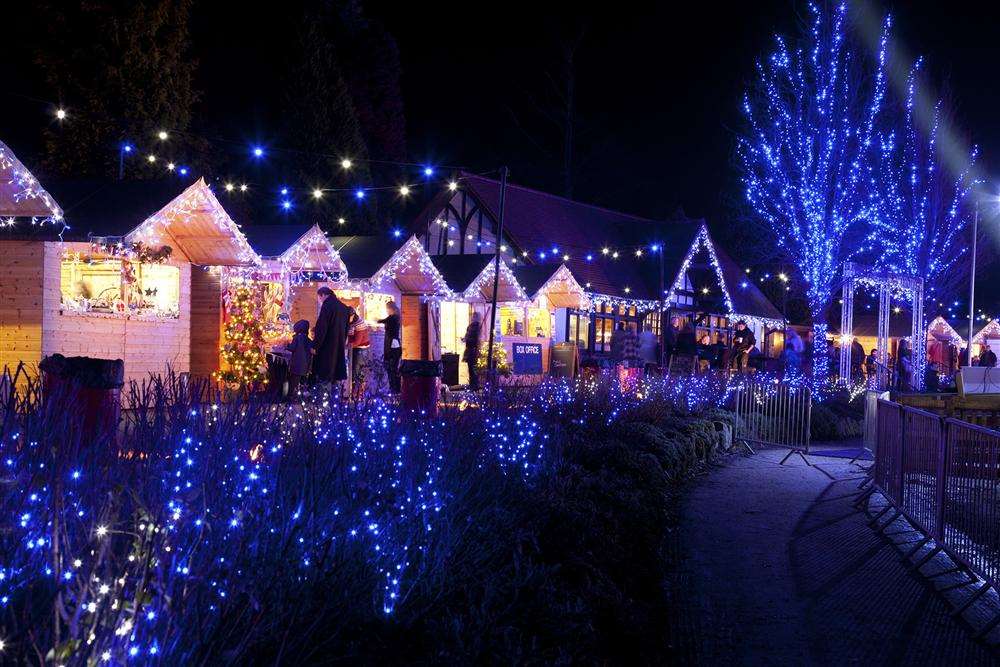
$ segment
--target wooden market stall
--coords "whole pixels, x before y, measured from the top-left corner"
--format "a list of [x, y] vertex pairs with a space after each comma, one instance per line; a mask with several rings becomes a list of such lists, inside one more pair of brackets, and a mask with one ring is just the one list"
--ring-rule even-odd
[[927, 363], [940, 373], [949, 375], [958, 369], [961, 364], [961, 352], [965, 347], [965, 340], [942, 316], [938, 316], [928, 325], [927, 334]]
[[437, 338], [438, 315], [431, 306], [430, 297], [452, 297], [452, 292], [418, 240], [413, 236], [400, 245], [378, 236], [343, 236], [330, 239], [344, 264], [349, 279], [336, 292], [340, 298], [356, 299], [360, 306], [360, 313], [372, 327], [372, 357], [381, 357], [384, 331], [379, 321], [387, 316], [386, 304], [393, 300], [401, 310], [402, 359], [440, 359], [440, 345]]
[[996, 319], [992, 319], [973, 336], [972, 343], [972, 350], [973, 358], [978, 358], [983, 349], [984, 343], [989, 345], [992, 351], [1000, 357], [1000, 322]]
[[318, 225], [264, 225], [246, 226], [243, 230], [251, 246], [262, 258], [263, 267], [249, 271], [236, 269], [229, 272], [233, 279], [253, 281], [269, 293], [267, 301], [275, 305], [270, 310], [268, 324], [273, 330], [273, 339], [290, 338], [290, 326], [302, 318], [313, 324], [317, 314], [316, 290], [323, 286], [332, 288], [345, 303], [356, 308], [360, 306], [360, 298], [356, 290], [348, 289], [346, 267], [329, 239]]
[[[41, 325], [34, 327], [18, 352], [9, 359], [36, 363], [52, 353], [124, 360], [126, 380], [145, 380], [149, 374], [161, 374], [170, 369], [179, 373], [210, 373], [209, 363], [218, 361], [220, 284], [217, 270], [207, 271], [205, 267], [256, 265], [261, 261], [202, 179], [178, 194], [176, 183], [114, 183], [80, 182], [53, 188], [68, 205], [67, 226], [60, 236], [10, 233], [0, 240], [4, 257], [19, 257], [17, 262], [5, 262], [0, 273], [0, 293], [18, 305], [13, 322], [4, 315], [2, 330], [34, 320]], [[166, 205], [150, 214], [150, 208], [165, 200]]]
[[33, 369], [42, 358], [42, 276], [44, 261], [44, 246], [36, 232], [43, 228], [54, 239], [64, 230], [62, 211], [52, 196], [42, 187], [34, 176], [17, 158], [7, 145], [0, 141], [0, 369], [7, 367], [13, 371], [22, 361]]
[[[438, 299], [435, 305], [440, 314], [440, 349], [442, 354], [457, 354], [460, 358], [465, 350], [464, 336], [473, 313], [479, 313], [481, 325], [480, 349], [485, 350], [488, 343], [488, 330], [490, 322], [495, 271], [493, 256], [482, 254], [464, 255], [440, 255], [433, 258], [434, 265], [438, 267], [453, 293], [453, 297]], [[533, 322], [529, 315], [530, 299], [505, 260], [501, 260], [497, 294], [497, 313], [495, 323], [495, 343], [502, 346], [504, 351], [497, 366], [503, 370], [504, 362], [512, 373], [515, 345], [532, 343], [531, 352], [538, 351], [540, 358], [539, 374], [545, 370], [544, 361], [548, 355], [549, 338], [545, 335], [539, 336], [532, 335], [528, 328]], [[468, 384], [468, 370], [465, 364], [458, 364], [458, 384]]]

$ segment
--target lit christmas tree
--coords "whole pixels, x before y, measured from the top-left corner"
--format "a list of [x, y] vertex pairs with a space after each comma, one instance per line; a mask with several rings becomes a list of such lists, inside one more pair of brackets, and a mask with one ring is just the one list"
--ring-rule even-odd
[[826, 12], [810, 2], [812, 21], [799, 43], [791, 47], [779, 36], [774, 53], [757, 64], [758, 82], [745, 97], [743, 106], [749, 128], [739, 140], [738, 150], [748, 201], [770, 230], [783, 257], [797, 269], [804, 283], [813, 327], [813, 386], [819, 387], [828, 379], [827, 311], [845, 261], [868, 249], [864, 242], [871, 239], [870, 224], [877, 208], [873, 171], [876, 151], [876, 124], [883, 108], [886, 77], [886, 48], [891, 20], [884, 20], [875, 59], [867, 59], [857, 50], [851, 50], [847, 36], [849, 10], [846, 1]]
[[216, 378], [230, 386], [241, 389], [257, 383], [266, 383], [265, 369], [263, 322], [260, 305], [249, 287], [242, 285], [236, 288], [228, 308], [229, 318], [225, 328], [225, 341], [220, 349], [225, 368], [215, 374]]
[[[511, 372], [511, 368], [504, 345], [499, 342], [494, 342], [493, 347], [493, 362], [496, 372], [501, 375], [509, 375]], [[481, 372], [485, 372], [487, 368], [487, 360], [488, 343], [483, 343], [480, 348], [479, 354], [476, 365], [477, 371]]]

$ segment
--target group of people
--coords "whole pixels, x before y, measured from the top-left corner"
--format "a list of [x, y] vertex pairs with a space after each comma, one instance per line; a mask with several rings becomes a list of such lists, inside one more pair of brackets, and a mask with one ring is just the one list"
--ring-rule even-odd
[[[341, 301], [329, 287], [323, 286], [317, 290], [318, 312], [311, 339], [309, 321], [302, 319], [293, 324], [293, 337], [286, 347], [288, 354], [288, 395], [294, 396], [303, 382], [309, 377], [319, 384], [341, 386], [348, 378], [348, 363], [350, 363], [352, 384], [350, 394], [356, 400], [364, 394], [371, 342], [369, 325], [354, 309]], [[401, 326], [398, 307], [391, 299], [386, 305], [387, 316], [377, 321], [384, 326], [383, 361], [390, 391], [397, 394], [400, 390], [399, 364], [402, 355]]]
[[[751, 358], [757, 350], [755, 336], [744, 321], [737, 322], [730, 344], [726, 345], [720, 338], [713, 344], [708, 333], [704, 334], [696, 341], [696, 329], [705, 321], [705, 315], [699, 312], [694, 318], [683, 322], [678, 316], [672, 318], [664, 339], [664, 355], [667, 360], [674, 355], [688, 356], [697, 360], [699, 370], [705, 371], [710, 368], [735, 370], [747, 373], [751, 366]], [[659, 341], [656, 333], [648, 329], [638, 333], [624, 321], [619, 321], [610, 341], [611, 357], [619, 365], [643, 364], [648, 367], [659, 365]]]
[[704, 325], [706, 315], [699, 312], [693, 318], [683, 321], [678, 317], [673, 317], [665, 337], [665, 356], [677, 355], [697, 358], [698, 370], [705, 371], [710, 369], [735, 370], [743, 374], [750, 370], [752, 357], [758, 354], [756, 337], [743, 320], [737, 322], [731, 340], [728, 346], [720, 337], [713, 343], [709, 334], [704, 332], [696, 341], [697, 328]]

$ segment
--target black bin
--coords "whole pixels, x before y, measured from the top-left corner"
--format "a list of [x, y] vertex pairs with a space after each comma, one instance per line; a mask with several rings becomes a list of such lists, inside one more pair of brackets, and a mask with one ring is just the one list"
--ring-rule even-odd
[[401, 378], [400, 406], [405, 410], [431, 417], [437, 416], [437, 403], [442, 372], [442, 365], [440, 361], [420, 360], [403, 360], [400, 364], [399, 371]]
[[459, 379], [460, 357], [457, 353], [445, 353], [441, 355], [442, 371], [442, 380], [445, 385], [452, 386], [459, 384]]

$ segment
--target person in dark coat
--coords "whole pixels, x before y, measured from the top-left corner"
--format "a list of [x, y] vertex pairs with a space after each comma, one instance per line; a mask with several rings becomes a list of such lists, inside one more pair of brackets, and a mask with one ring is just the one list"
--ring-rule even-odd
[[473, 311], [470, 322], [462, 339], [465, 344], [462, 360], [468, 365], [469, 383], [469, 388], [474, 391], [479, 390], [479, 380], [476, 368], [479, 354], [481, 331], [480, 314]]
[[312, 353], [313, 345], [308, 336], [309, 330], [309, 322], [303, 319], [296, 322], [293, 327], [293, 338], [286, 347], [290, 355], [288, 363], [288, 399], [292, 401], [296, 398], [299, 386], [304, 378], [308, 375], [312, 359]]
[[399, 365], [402, 355], [401, 334], [400, 336], [401, 324], [399, 310], [394, 301], [389, 301], [386, 305], [387, 317], [377, 321], [385, 326], [383, 348], [383, 363], [387, 373], [389, 388], [392, 393], [399, 393], [401, 388]]
[[743, 373], [747, 371], [750, 352], [756, 344], [755, 336], [742, 320], [736, 323], [736, 329], [732, 340], [731, 363], [739, 372]]
[[669, 326], [666, 329], [664, 337], [664, 363], [669, 363], [670, 356], [674, 354], [680, 332], [680, 319], [677, 317], [671, 317]]
[[992, 368], [997, 366], [997, 359], [996, 354], [992, 351], [987, 343], [984, 343], [982, 347], [982, 351], [979, 356], [979, 366]]
[[323, 286], [316, 291], [320, 304], [320, 309], [314, 329], [314, 356], [313, 371], [317, 381], [324, 383], [344, 381], [347, 377], [346, 346], [351, 309], [337, 298], [329, 287]]

